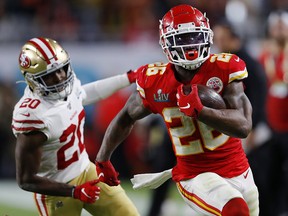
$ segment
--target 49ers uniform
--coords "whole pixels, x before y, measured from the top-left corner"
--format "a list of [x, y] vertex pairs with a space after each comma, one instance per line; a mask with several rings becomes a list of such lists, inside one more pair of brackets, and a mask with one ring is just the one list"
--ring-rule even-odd
[[[172, 171], [172, 177], [185, 201], [195, 209], [199, 210], [192, 215], [204, 214], [211, 215], [219, 215], [224, 204], [228, 200], [223, 200], [220, 196], [224, 191], [232, 194], [230, 198], [243, 196], [250, 208], [251, 215], [258, 215], [252, 212], [251, 208], [255, 208], [258, 194], [247, 159], [242, 147], [241, 140], [237, 138], [230, 137], [212, 128], [201, 122], [184, 115], [179, 110], [176, 97], [177, 87], [182, 84], [177, 81], [174, 75], [174, 65], [170, 63], [165, 64], [161, 63], [155, 63], [142, 66], [138, 69], [139, 75], [137, 82], [137, 89], [143, 101], [144, 106], [154, 113], [160, 114], [163, 118], [168, 129], [173, 145], [174, 152], [177, 159], [177, 163]], [[211, 55], [202, 65], [191, 81], [191, 84], [202, 84], [211, 87], [216, 90], [219, 94], [223, 94], [223, 90], [230, 82], [242, 80], [248, 76], [245, 63], [236, 55], [222, 53]], [[243, 183], [245, 188], [237, 188], [237, 191], [227, 183], [231, 178], [236, 178], [240, 181], [244, 180], [248, 183]], [[217, 193], [214, 198], [209, 197], [209, 192]], [[247, 175], [244, 179], [242, 174], [247, 172], [249, 176], [249, 185]], [[216, 188], [221, 185], [226, 185], [219, 190]], [[202, 184], [203, 188], [199, 187], [199, 183]], [[210, 184], [206, 182], [211, 178]], [[254, 194], [246, 195], [252, 192]], [[239, 176], [243, 178], [239, 180]]]
[[[96, 172], [95, 165], [89, 161], [88, 155], [85, 149], [83, 133], [85, 118], [85, 112], [82, 104], [83, 98], [85, 98], [86, 94], [79, 80], [75, 77], [72, 93], [68, 96], [66, 100], [44, 100], [27, 87], [26, 88], [23, 96], [15, 106], [13, 114], [12, 127], [14, 135], [36, 131], [41, 131], [47, 136], [47, 140], [43, 147], [40, 167], [37, 175], [51, 179], [60, 182], [68, 183], [72, 185], [80, 185], [87, 181], [99, 178]], [[93, 204], [86, 204], [78, 200], [71, 197], [59, 197], [36, 194], [34, 196], [38, 210], [41, 215], [80, 215], [83, 207], [93, 215], [138, 215], [137, 211], [132, 203], [126, 195], [120, 185], [116, 187], [110, 187], [103, 183], [97, 183], [101, 190], [100, 199]], [[131, 208], [122, 208], [122, 205], [131, 206]]]
[[88, 166], [89, 162], [88, 156], [85, 150], [83, 135], [83, 130], [85, 118], [85, 113], [82, 104], [82, 97], [84, 92], [80, 87], [80, 81], [75, 78], [73, 91], [67, 98], [67, 100], [44, 100], [36, 94], [34, 94], [27, 86], [23, 96], [16, 105], [14, 110], [12, 126], [14, 134], [23, 133], [27, 133], [33, 131], [42, 131], [47, 137], [47, 142], [43, 146], [43, 150], [40, 167], [38, 175], [43, 177], [47, 177], [54, 180], [62, 182], [67, 182], [79, 175]]

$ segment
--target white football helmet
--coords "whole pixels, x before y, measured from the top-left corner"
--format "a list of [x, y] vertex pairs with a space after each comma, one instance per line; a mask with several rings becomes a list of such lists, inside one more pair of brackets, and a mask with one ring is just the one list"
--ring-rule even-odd
[[[73, 84], [74, 80], [74, 73], [70, 65], [70, 58], [68, 53], [54, 40], [47, 38], [40, 38], [33, 38], [25, 43], [23, 47], [19, 56], [19, 67], [27, 83], [32, 91], [47, 99], [57, 100], [66, 98], [72, 91]], [[66, 74], [66, 79], [60, 83], [56, 83], [52, 85], [47, 85], [43, 78], [49, 74], [54, 73], [62, 68]]]
[[197, 9], [189, 5], [183, 5], [176, 6], [166, 13], [160, 22], [159, 30], [160, 32], [160, 44], [165, 54], [170, 62], [176, 65], [178, 65], [190, 70], [196, 69], [209, 57], [210, 53], [210, 47], [213, 42], [213, 32], [210, 27], [208, 17]]

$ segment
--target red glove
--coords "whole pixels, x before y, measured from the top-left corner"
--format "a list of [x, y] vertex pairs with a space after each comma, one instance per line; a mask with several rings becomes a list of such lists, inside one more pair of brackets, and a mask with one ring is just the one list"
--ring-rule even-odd
[[178, 105], [181, 112], [188, 116], [192, 117], [197, 118], [199, 114], [202, 110], [203, 109], [203, 105], [198, 95], [198, 89], [196, 84], [193, 84], [192, 86], [192, 90], [191, 92], [187, 92], [187, 86], [184, 86], [182, 83], [177, 89], [177, 105]]
[[96, 185], [99, 181], [99, 179], [95, 180], [89, 181], [83, 184], [78, 186], [74, 186], [72, 193], [72, 197], [76, 199], [78, 199], [86, 203], [93, 203], [97, 200], [99, 199], [100, 191], [100, 187], [96, 186], [95, 183]]
[[116, 186], [120, 184], [120, 180], [118, 178], [119, 173], [117, 172], [110, 161], [98, 162], [96, 160], [96, 170], [98, 174], [99, 180], [111, 186]]
[[135, 83], [137, 78], [137, 74], [139, 74], [135, 71], [130, 70], [127, 72], [127, 76], [128, 78], [130, 83]]

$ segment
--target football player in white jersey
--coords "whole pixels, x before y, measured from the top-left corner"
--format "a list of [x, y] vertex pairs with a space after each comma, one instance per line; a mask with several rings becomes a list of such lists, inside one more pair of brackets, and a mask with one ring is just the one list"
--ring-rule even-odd
[[54, 40], [46, 38], [32, 38], [22, 47], [19, 59], [19, 66], [27, 84], [24, 94], [14, 108], [12, 123], [12, 129], [17, 139], [15, 152], [17, 181], [21, 189], [33, 192], [37, 208], [40, 215], [81, 215], [82, 209], [86, 209], [90, 214], [104, 216], [113, 215], [126, 216], [139, 215], [138, 211], [121, 186], [111, 187], [98, 181], [98, 175], [96, 171], [95, 164], [89, 161], [84, 142], [83, 131], [85, 116], [83, 105], [90, 104], [107, 97], [116, 91], [127, 86], [134, 82], [136, 74], [130, 72], [82, 85], [71, 67], [69, 54]]

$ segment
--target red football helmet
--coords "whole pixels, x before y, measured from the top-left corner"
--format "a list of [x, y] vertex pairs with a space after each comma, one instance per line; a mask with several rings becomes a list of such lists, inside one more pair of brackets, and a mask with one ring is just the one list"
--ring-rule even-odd
[[181, 5], [173, 7], [169, 12], [168, 11], [160, 21], [159, 31], [160, 29], [160, 44], [169, 61], [174, 64], [179, 65], [187, 69], [193, 70], [198, 68], [210, 55], [210, 46], [213, 42], [213, 33], [210, 27], [208, 18], [207, 18], [205, 13], [203, 14], [197, 9], [189, 5]]

